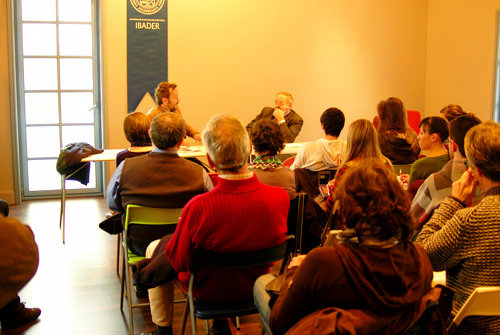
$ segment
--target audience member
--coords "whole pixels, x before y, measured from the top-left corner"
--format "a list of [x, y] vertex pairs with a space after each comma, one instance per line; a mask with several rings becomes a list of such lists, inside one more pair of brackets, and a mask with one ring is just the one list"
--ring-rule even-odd
[[150, 120], [146, 115], [140, 112], [134, 112], [127, 115], [124, 120], [123, 127], [126, 139], [131, 143], [131, 147], [118, 153], [116, 157], [116, 166], [119, 166], [124, 159], [143, 155], [152, 150], [151, 141], [149, 136]]
[[420, 152], [418, 144], [417, 135], [408, 125], [406, 111], [401, 100], [392, 96], [386, 100], [380, 101], [377, 107], [378, 115], [380, 119], [380, 124], [378, 127], [378, 140], [382, 153], [391, 160], [392, 164], [411, 164], [417, 159]]
[[6, 217], [9, 213], [9, 207], [7, 202], [0, 200], [0, 251], [2, 255], [0, 262], [0, 319], [1, 329], [6, 330], [15, 328], [37, 320], [41, 313], [40, 308], [27, 308], [20, 300], [18, 293], [31, 279], [37, 271], [39, 259], [38, 251], [38, 247], [35, 241], [33, 233], [29, 226], [23, 224], [16, 219]]
[[325, 199], [326, 195], [320, 185], [320, 180], [325, 180], [324, 184], [334, 176], [335, 170], [339, 167], [341, 155], [345, 152], [346, 146], [345, 142], [338, 138], [344, 126], [345, 120], [343, 112], [337, 108], [329, 108], [321, 114], [320, 120], [322, 131], [322, 137], [315, 141], [305, 143], [299, 150], [291, 167], [295, 174], [296, 186], [296, 191], [307, 193], [308, 197], [305, 206], [304, 215], [302, 243], [302, 250], [305, 252], [319, 245], [325, 221], [327, 220]]
[[267, 119], [261, 119], [254, 123], [249, 133], [256, 157], [249, 165], [249, 169], [253, 171], [261, 182], [268, 185], [283, 187], [287, 192], [290, 199], [294, 199], [296, 195], [295, 176], [293, 171], [288, 168], [284, 168], [282, 163], [277, 155], [285, 146], [283, 130], [274, 122]]
[[[487, 286], [500, 286], [500, 246], [498, 239], [500, 232], [500, 125], [491, 121], [472, 127], [465, 136], [465, 152], [469, 168], [462, 175], [452, 186], [451, 196], [442, 202], [422, 229], [416, 240], [427, 252], [435, 271], [446, 270], [446, 284], [456, 290], [452, 313], [456, 314], [476, 287]], [[472, 316], [463, 320], [455, 334], [500, 334], [500, 317]], [[478, 185], [486, 194], [476, 207], [470, 207]]]
[[412, 165], [410, 170], [409, 185], [411, 186], [415, 180], [424, 180], [433, 173], [439, 171], [449, 160], [448, 152], [444, 146], [444, 142], [448, 139], [449, 134], [448, 123], [441, 117], [434, 116], [425, 118], [419, 123], [420, 132], [418, 136], [417, 136], [421, 150], [425, 150], [429, 152], [427, 156], [416, 160]]
[[[408, 212], [410, 204], [394, 173], [379, 159], [365, 159], [348, 169], [335, 190], [335, 196], [340, 204], [339, 218], [348, 228], [336, 236], [338, 240], [333, 246], [313, 249], [307, 256], [299, 256], [293, 259], [286, 272], [286, 279], [270, 315], [270, 327], [273, 334], [399, 334], [419, 319], [429, 299], [437, 300], [440, 289], [431, 291], [432, 267], [424, 250], [408, 240], [411, 226], [411, 217]], [[267, 275], [259, 278], [254, 287], [255, 302], [263, 316], [268, 312], [267, 294], [264, 289], [265, 285], [273, 276]]]
[[322, 137], [315, 141], [305, 143], [300, 149], [297, 154], [294, 162], [291, 168], [293, 170], [297, 168], [304, 168], [313, 171], [318, 171], [328, 169], [336, 169], [340, 163], [340, 158], [346, 147], [346, 143], [338, 138], [344, 126], [345, 120], [343, 112], [337, 108], [329, 108], [321, 114], [320, 120], [322, 131]]
[[[108, 185], [106, 193], [108, 205], [111, 210], [123, 213], [129, 204], [153, 207], [176, 208], [183, 207], [193, 196], [205, 192], [213, 187], [209, 176], [201, 166], [178, 156], [177, 151], [185, 135], [186, 129], [185, 122], [179, 114], [170, 113], [162, 113], [153, 119], [150, 130], [150, 134], [154, 147], [151, 153], [144, 155], [124, 160], [116, 169]], [[145, 255], [146, 248], [150, 242], [165, 235], [164, 226], [153, 227], [136, 225], [129, 232], [128, 240], [131, 251], [139, 255]]]
[[392, 165], [389, 159], [384, 156], [381, 152], [378, 144], [377, 133], [373, 124], [369, 121], [365, 119], [359, 119], [350, 124], [347, 137], [347, 148], [343, 155], [340, 168], [336, 172], [335, 178], [328, 183], [329, 192], [326, 204], [329, 212], [332, 210], [334, 202], [333, 196], [336, 186], [348, 168], [353, 166], [363, 159], [373, 158], [379, 160], [392, 169]]
[[260, 113], [247, 125], [247, 131], [250, 131], [255, 122], [261, 119], [270, 119], [276, 121], [284, 133], [286, 142], [293, 143], [301, 130], [303, 123], [303, 119], [292, 109], [293, 99], [292, 95], [287, 92], [278, 92], [275, 99], [275, 107], [264, 107]]
[[[466, 169], [465, 163], [466, 159], [465, 157], [464, 140], [469, 129], [481, 123], [479, 119], [471, 114], [467, 114], [456, 118], [449, 123], [449, 132], [450, 140], [447, 144], [448, 150], [451, 158], [440, 171], [429, 176], [420, 187], [412, 201], [411, 212], [417, 222], [416, 233], [430, 217], [432, 213], [440, 204], [447, 197], [451, 195], [452, 183], [460, 178]], [[477, 204], [482, 198], [482, 193], [478, 191], [478, 196], [474, 198], [473, 204]]]
[[[248, 170], [248, 161], [251, 149], [249, 138], [244, 126], [236, 117], [226, 114], [220, 114], [211, 118], [203, 132], [203, 140], [209, 162], [219, 171], [219, 182], [212, 191], [195, 197], [185, 206], [174, 234], [152, 243], [148, 248], [146, 259], [137, 264], [135, 275], [136, 280], [150, 287], [149, 294], [153, 322], [157, 325], [156, 334], [172, 334], [171, 328], [173, 315], [173, 279], [177, 277], [183, 286], [187, 288], [195, 250], [201, 248], [218, 252], [240, 252], [256, 250], [273, 246], [284, 241], [287, 228], [287, 215], [289, 207], [289, 200], [286, 192], [281, 188], [262, 184], [252, 172]], [[252, 297], [252, 288], [256, 278], [268, 271], [268, 266], [243, 270], [228, 270], [220, 271], [203, 269], [198, 272], [193, 290], [196, 299], [203, 302], [238, 302]], [[226, 320], [215, 320], [211, 329], [211, 334], [231, 334]]]
[[[167, 112], [171, 112], [179, 114], [182, 119], [182, 115], [178, 104], [180, 101], [178, 95], [178, 89], [176, 84], [167, 82], [160, 82], [156, 88], [155, 93], [155, 100], [157, 105], [150, 110], [147, 114], [151, 121], [159, 114]], [[186, 135], [192, 138], [196, 141], [200, 142], [201, 138], [200, 133], [187, 123], [186, 124]]]
[[449, 104], [442, 108], [440, 112], [442, 119], [443, 117], [446, 121], [450, 122], [457, 117], [460, 116], [467, 114], [462, 108], [461, 106], [454, 104]]

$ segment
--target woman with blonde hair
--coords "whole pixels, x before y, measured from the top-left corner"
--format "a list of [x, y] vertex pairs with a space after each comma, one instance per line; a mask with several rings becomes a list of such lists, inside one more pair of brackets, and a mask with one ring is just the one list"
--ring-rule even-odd
[[385, 100], [380, 101], [377, 107], [378, 115], [380, 119], [380, 123], [378, 129], [378, 140], [381, 152], [391, 160], [392, 164], [411, 164], [418, 158], [420, 151], [417, 138], [417, 134], [409, 127], [406, 112], [403, 103], [399, 98], [392, 97]]
[[330, 212], [333, 207], [334, 201], [333, 193], [336, 186], [342, 177], [346, 170], [354, 165], [359, 161], [363, 159], [372, 158], [379, 160], [385, 164], [390, 168], [392, 167], [390, 160], [383, 155], [379, 147], [378, 141], [377, 132], [373, 124], [369, 120], [363, 119], [359, 119], [350, 124], [348, 131], [347, 147], [341, 159], [341, 164], [335, 176], [335, 178], [328, 183], [328, 193], [327, 204], [328, 212]]

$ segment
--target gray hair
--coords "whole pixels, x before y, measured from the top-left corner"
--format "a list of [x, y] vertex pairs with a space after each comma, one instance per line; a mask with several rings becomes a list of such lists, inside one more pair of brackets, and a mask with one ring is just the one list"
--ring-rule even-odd
[[472, 127], [465, 136], [465, 151], [467, 159], [474, 165], [481, 169], [485, 177], [496, 182], [500, 181], [500, 155], [498, 154], [500, 151], [500, 125], [492, 121], [489, 121]]
[[158, 114], [152, 121], [150, 129], [151, 139], [154, 145], [158, 148], [162, 150], [174, 147], [182, 141], [186, 134], [186, 127], [185, 122], [179, 114], [170, 112]]
[[239, 119], [230, 114], [219, 114], [212, 117], [207, 124], [202, 134], [203, 143], [210, 158], [217, 168], [234, 172], [245, 165], [248, 161], [250, 153], [250, 144], [248, 134], [245, 128]]

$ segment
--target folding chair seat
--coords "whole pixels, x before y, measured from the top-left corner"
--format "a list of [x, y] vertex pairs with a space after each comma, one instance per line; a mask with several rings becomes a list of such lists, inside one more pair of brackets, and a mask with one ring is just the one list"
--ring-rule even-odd
[[[242, 316], [259, 313], [252, 298], [246, 301], [223, 304], [213, 304], [201, 302], [197, 300], [193, 297], [193, 287], [198, 270], [202, 268], [219, 269], [240, 269], [256, 267], [268, 264], [288, 257], [293, 246], [294, 236], [292, 235], [287, 237], [284, 242], [274, 247], [248, 252], [226, 253], [218, 253], [206, 250], [199, 249], [194, 256], [193, 261], [193, 266], [189, 282], [189, 286], [187, 294], [188, 298], [184, 314], [182, 330], [181, 334], [184, 334], [187, 318], [188, 310], [190, 314], [192, 334], [197, 335], [196, 318], [205, 320], [207, 327], [209, 319], [218, 319]], [[282, 271], [287, 261], [283, 260]]]
[[125, 214], [124, 231], [122, 232], [121, 239], [123, 248], [121, 253], [123, 262], [121, 280], [121, 287], [120, 308], [123, 312], [123, 306], [124, 294], [127, 296], [129, 312], [129, 331], [131, 335], [134, 335], [133, 312], [134, 308], [149, 306], [149, 303], [133, 303], [132, 298], [132, 290], [131, 267], [145, 257], [137, 255], [130, 250], [127, 237], [131, 227], [135, 225], [162, 226], [172, 226], [171, 232], [175, 231], [175, 226], [178, 222], [183, 208], [156, 208], [133, 205], [131, 204], [127, 206]]
[[453, 334], [462, 322], [464, 318], [475, 315], [480, 316], [500, 316], [500, 287], [477, 287], [462, 306], [449, 326], [447, 330], [449, 334]]

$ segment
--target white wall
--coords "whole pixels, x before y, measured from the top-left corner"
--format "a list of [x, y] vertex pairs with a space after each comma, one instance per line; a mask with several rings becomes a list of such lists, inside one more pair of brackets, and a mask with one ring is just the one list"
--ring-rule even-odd
[[493, 119], [493, 104], [496, 58], [496, 10], [500, 8], [500, 0], [483, 0], [479, 1], [457, 0], [431, 0], [429, 4], [428, 14], [427, 47], [428, 51], [427, 60], [427, 73], [425, 103], [425, 115], [436, 115], [443, 106], [452, 103], [458, 104], [468, 111], [474, 113], [484, 121]]

